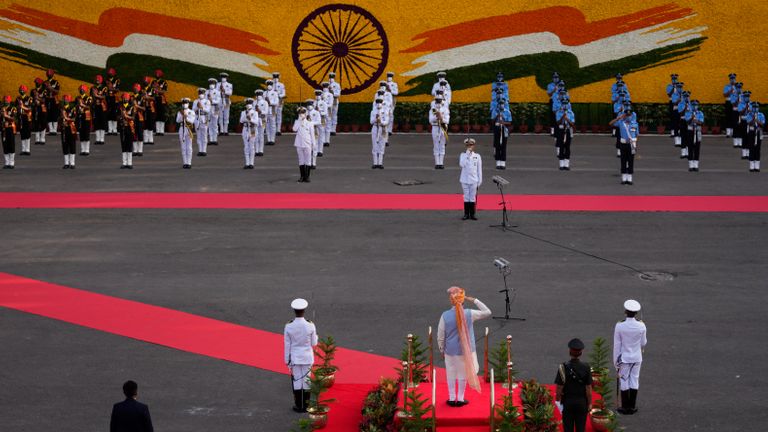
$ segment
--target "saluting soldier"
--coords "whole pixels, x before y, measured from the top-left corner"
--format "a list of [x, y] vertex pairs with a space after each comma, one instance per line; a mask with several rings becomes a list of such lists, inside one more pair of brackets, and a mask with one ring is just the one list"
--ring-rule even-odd
[[78, 89], [79, 95], [75, 98], [76, 118], [76, 127], [79, 133], [80, 149], [80, 156], [88, 156], [90, 153], [90, 139], [92, 115], [91, 108], [93, 101], [87, 85], [83, 84]]
[[557, 125], [556, 132], [556, 145], [558, 152], [559, 166], [559, 170], [570, 171], [570, 163], [571, 145], [573, 137], [573, 129], [575, 125], [575, 115], [571, 109], [570, 100], [567, 96], [560, 102], [559, 109], [556, 114], [556, 121]]
[[580, 339], [576, 338], [568, 342], [570, 361], [558, 365], [558, 372], [555, 379], [556, 389], [555, 401], [562, 414], [563, 432], [584, 432], [588, 413], [591, 405], [592, 395], [592, 376], [589, 363], [579, 361], [585, 345]]
[[48, 69], [46, 73], [47, 79], [44, 83], [45, 90], [45, 99], [48, 116], [47, 118], [49, 134], [54, 135], [57, 133], [58, 123], [60, 112], [58, 104], [58, 96], [60, 89], [60, 82], [54, 78], [55, 72], [53, 69]]
[[476, 142], [473, 138], [468, 138], [464, 140], [465, 146], [465, 150], [460, 156], [459, 165], [461, 169], [460, 178], [460, 182], [462, 187], [464, 202], [464, 211], [463, 220], [471, 219], [472, 220], [477, 220], [476, 213], [476, 202], [478, 190], [481, 185], [483, 180], [482, 171], [482, 159], [480, 155], [474, 151]]
[[284, 330], [284, 360], [290, 372], [294, 399], [293, 411], [302, 413], [307, 411], [310, 396], [309, 389], [309, 377], [314, 360], [314, 348], [318, 342], [318, 337], [315, 324], [304, 318], [305, 313], [308, 303], [305, 299], [297, 298], [291, 302], [291, 307], [294, 311], [296, 317], [287, 323]]
[[257, 127], [256, 151], [255, 156], [260, 157], [264, 155], [265, 135], [266, 132], [267, 118], [269, 111], [269, 105], [264, 96], [264, 91], [260, 89], [254, 91], [256, 98], [254, 103], [254, 107], [260, 117], [260, 121]]
[[192, 149], [196, 119], [195, 111], [190, 108], [190, 98], [182, 98], [181, 103], [181, 110], [178, 111], [176, 118], [176, 122], [178, 125], [178, 132], [182, 157], [183, 162], [182, 169], [191, 169], [192, 155]]
[[338, 112], [341, 93], [341, 87], [335, 79], [336, 75], [335, 72], [329, 72], [329, 89], [333, 97], [333, 100], [331, 106], [331, 124], [330, 135], [334, 136], [336, 135], [338, 120]]
[[672, 95], [670, 97], [671, 106], [670, 115], [670, 123], [671, 135], [674, 141], [673, 142], [674, 146], [679, 147], [682, 145], [682, 139], [680, 135], [680, 120], [679, 105], [682, 99], [684, 83], [680, 82], [676, 82]]
[[277, 93], [278, 97], [278, 104], [276, 110], [276, 135], [281, 137], [283, 115], [282, 110], [283, 112], [284, 101], [286, 97], [286, 91], [285, 86], [280, 80], [280, 73], [275, 71], [272, 75], [274, 88]]
[[622, 414], [633, 414], [637, 411], [636, 403], [639, 386], [640, 371], [643, 358], [643, 347], [647, 344], [646, 325], [635, 317], [642, 308], [639, 302], [629, 299], [624, 304], [626, 319], [616, 324], [614, 334], [613, 360], [619, 376], [621, 396], [621, 407], [616, 410]]
[[118, 105], [119, 111], [118, 132], [119, 130], [122, 156], [122, 164], [120, 169], [133, 169], [132, 161], [133, 149], [133, 145], [137, 138], [136, 127], [136, 106], [133, 101], [129, 92], [124, 92], [122, 95], [122, 102]]
[[546, 91], [548, 96], [549, 101], [550, 113], [550, 121], [551, 125], [550, 130], [550, 135], [553, 136], [555, 135], [556, 122], [555, 117], [556, 110], [554, 105], [556, 100], [558, 99], [559, 83], [561, 81], [559, 73], [556, 70], [552, 75], [552, 82], [548, 83]]
[[231, 110], [231, 99], [233, 92], [233, 85], [228, 80], [229, 75], [225, 71], [220, 74], [220, 80], [218, 89], [220, 93], [222, 101], [221, 114], [219, 118], [219, 134], [221, 135], [228, 136], [230, 114]]
[[315, 139], [314, 135], [315, 131], [314, 124], [308, 118], [308, 113], [306, 108], [302, 107], [298, 109], [298, 117], [293, 126], [293, 130], [296, 134], [294, 143], [297, 153], [300, 171], [300, 177], [298, 182], [310, 182], [311, 166], [313, 146]]
[[95, 80], [95, 84], [91, 87], [90, 92], [93, 103], [92, 107], [93, 119], [93, 124], [95, 131], [95, 145], [103, 145], [105, 142], [105, 136], [107, 128], [108, 109], [108, 105], [107, 101], [108, 97], [108, 89], [104, 82], [102, 75], [96, 75]]
[[704, 123], [704, 114], [699, 108], [700, 105], [698, 100], [692, 100], [690, 109], [686, 111], [683, 119], [687, 125], [689, 137], [687, 151], [687, 157], [689, 165], [688, 172], [699, 172], [699, 161], [702, 137], [702, 126]]
[[208, 124], [208, 145], [218, 145], [219, 123], [219, 118], [221, 114], [221, 106], [222, 100], [220, 91], [218, 89], [218, 81], [214, 78], [208, 78], [208, 89], [206, 93], [206, 97], [210, 103], [211, 107], [210, 112], [210, 120]]
[[120, 86], [121, 82], [118, 76], [115, 68], [109, 68], [107, 72], [107, 82], [106, 80], [107, 91], [108, 127], [107, 134], [112, 135], [118, 135], [118, 120], [120, 117], [121, 112], [120, 93]]
[[384, 99], [378, 98], [375, 101], [374, 106], [371, 112], [370, 117], [372, 144], [372, 154], [373, 160], [372, 169], [383, 169], [383, 159], [385, 151], [386, 143], [387, 126], [390, 122], [389, 109], [384, 103]]
[[679, 134], [681, 141], [681, 149], [680, 158], [684, 159], [688, 157], [688, 147], [692, 140], [692, 125], [689, 125], [686, 119], [686, 114], [690, 109], [690, 91], [683, 91], [682, 98], [679, 103], [677, 109], [680, 118], [679, 121]]
[[432, 88], [431, 93], [435, 97], [437, 90], [443, 90], [447, 89], [449, 92], [451, 89], [450, 85], [448, 82], [446, 77], [447, 75], [444, 71], [437, 72], [436, 77], [437, 79]]
[[636, 151], [638, 135], [638, 125], [632, 112], [631, 108], [623, 110], [623, 113], [611, 121], [610, 125], [618, 124], [620, 136], [620, 162], [622, 178], [621, 184], [626, 185], [632, 185], [633, 181], [634, 159]]
[[280, 101], [277, 91], [275, 89], [273, 80], [266, 80], [267, 90], [265, 94], [265, 98], [269, 106], [269, 109], [267, 115], [267, 139], [266, 145], [275, 145], [277, 130], [277, 112]]
[[742, 139], [739, 135], [738, 127], [739, 123], [738, 104], [740, 100], [743, 84], [740, 82], [736, 82], [733, 86], [729, 97], [729, 101], [732, 109], [726, 114], [729, 118], [729, 124], [732, 130], [733, 147], [742, 147]]
[[[491, 96], [492, 100], [497, 98], [499, 94], [499, 90], [501, 90], [501, 95], [504, 99], [509, 100], [509, 96], [508, 85], [504, 79], [503, 72], [499, 71], [496, 76], [496, 81], [492, 82]], [[548, 95], [550, 94], [549, 89], [552, 84], [548, 84]]]
[[512, 122], [512, 115], [502, 86], [497, 86], [495, 96], [491, 103], [491, 120], [493, 123], [493, 137], [494, 157], [496, 164], [496, 169], [502, 170], [506, 169], [506, 157], [509, 132], [509, 128]]
[[243, 169], [254, 169], [254, 159], [256, 151], [256, 144], [258, 131], [261, 120], [259, 115], [254, 106], [254, 100], [250, 98], [245, 99], [245, 109], [241, 112], [239, 121], [242, 126], [242, 137], [244, 148], [245, 165], [244, 165]]
[[330, 89], [330, 82], [323, 82], [321, 85], [323, 93], [322, 96], [328, 111], [325, 132], [326, 130], [326, 134], [323, 140], [322, 138], [324, 148], [330, 146], [330, 139], [331, 135], [335, 135], [335, 127], [333, 124], [333, 107], [337, 100], [334, 96]]
[[167, 112], [167, 98], [166, 94], [168, 90], [168, 82], [163, 78], [164, 74], [160, 68], [155, 71], [155, 79], [151, 82], [152, 93], [155, 99], [156, 114], [155, 129], [155, 133], [160, 136], [163, 136], [165, 131], [165, 123]]
[[3, 105], [1, 110], [0, 108], [0, 115], [2, 118], [2, 144], [4, 156], [4, 169], [14, 169], [15, 165], [15, 156], [16, 150], [15, 145], [16, 119], [18, 111], [16, 107], [14, 106], [10, 94], [3, 97]]
[[46, 136], [47, 108], [45, 102], [45, 90], [42, 78], [37, 77], [34, 81], [36, 87], [30, 91], [33, 102], [33, 119], [32, 130], [35, 136], [35, 145], [44, 145]]
[[448, 135], [447, 132], [450, 119], [450, 114], [449, 110], [443, 103], [443, 99], [438, 95], [435, 99], [429, 112], [429, 122], [432, 127], [433, 153], [435, 161], [435, 169], [444, 169], [444, 163], [445, 149]]
[[760, 106], [758, 102], [752, 102], [752, 108], [746, 119], [748, 126], [747, 143], [749, 147], [749, 158], [750, 172], [760, 172], [761, 143], [762, 143], [763, 130], [765, 125], [765, 115], [759, 110]]
[[747, 90], [740, 93], [736, 106], [737, 118], [737, 125], [734, 131], [734, 136], [738, 137], [739, 145], [741, 148], [741, 159], [746, 160], [749, 158], [749, 148], [748, 144], [743, 144], [747, 134], [747, 124], [745, 120], [745, 117], [751, 109], [751, 91]]
[[21, 148], [20, 154], [23, 156], [31, 154], [31, 133], [33, 113], [33, 100], [31, 96], [27, 94], [28, 89], [25, 85], [21, 85], [18, 90], [20, 95], [16, 98], [16, 104], [18, 111]]
[[729, 79], [729, 83], [725, 85], [723, 90], [724, 104], [724, 118], [726, 134], [726, 137], [731, 137], [733, 133], [733, 127], [731, 123], [731, 115], [733, 108], [730, 98], [732, 93], [737, 89], [735, 87], [737, 74], [733, 73], [728, 74]]
[[132, 156], [143, 157], [144, 133], [145, 120], [147, 111], [142, 94], [142, 86], [135, 82], [132, 88], [133, 92], [131, 96], [131, 100], [134, 106], [134, 125], [135, 135], [133, 143], [133, 147]]
[[206, 89], [202, 88], [198, 88], [198, 98], [193, 102], [192, 109], [196, 116], [195, 130], [197, 135], [198, 151], [197, 156], [203, 157], [207, 156], [208, 135], [208, 131], [211, 108], [211, 103], [206, 97]]
[[321, 143], [318, 138], [318, 127], [321, 123], [321, 116], [314, 106], [314, 99], [309, 99], [304, 102], [307, 109], [307, 118], [313, 126], [312, 155], [310, 167], [312, 170], [316, 169], [317, 162], [317, 158], [323, 156], [322, 151], [323, 148]]
[[396, 98], [399, 93], [399, 88], [398, 84], [394, 80], [394, 72], [387, 72], [387, 79], [386, 79], [390, 92], [392, 96], [392, 103], [390, 111], [390, 121], [388, 125], [388, 136], [391, 136], [393, 131], [394, 117], [394, 113], [396, 102]]
[[71, 96], [67, 94], [62, 99], [60, 118], [62, 129], [62, 134], [61, 138], [63, 154], [65, 159], [65, 163], [62, 169], [75, 169], [75, 157], [77, 145], [78, 132], [77, 127], [77, 105], [73, 100]]

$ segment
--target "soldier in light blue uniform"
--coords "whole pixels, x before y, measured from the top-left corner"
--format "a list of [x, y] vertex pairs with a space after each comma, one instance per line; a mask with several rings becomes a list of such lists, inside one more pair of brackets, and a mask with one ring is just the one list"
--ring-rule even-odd
[[691, 129], [688, 128], [688, 124], [685, 119], [685, 115], [690, 108], [690, 91], [684, 91], [681, 99], [677, 107], [677, 111], [680, 117], [679, 124], [679, 134], [681, 141], [681, 149], [680, 158], [683, 159], [688, 157], [688, 147], [692, 140], [692, 136]]
[[743, 144], [743, 141], [747, 133], [747, 124], [744, 117], [751, 109], [751, 99], [750, 101], [751, 91], [746, 90], [740, 93], [736, 106], [737, 118], [737, 125], [734, 131], [734, 137], [737, 137], [739, 146], [742, 148], [742, 160], [747, 160], [749, 156], [749, 150], [748, 146]]
[[675, 92], [678, 84], [678, 79], [679, 75], [675, 73], [670, 75], [671, 81], [666, 87], [666, 94], [669, 100], [668, 105], [668, 115], [670, 119], [670, 126], [669, 124], [670, 132], [670, 137], [674, 137], [674, 130], [672, 129], [673, 105], [672, 96]]
[[549, 100], [551, 119], [550, 117], [551, 122], [550, 135], [554, 136], [555, 120], [555, 115], [556, 110], [553, 105], [554, 102], [557, 97], [558, 85], [561, 80], [558, 72], [553, 72], [552, 77], [552, 82], [547, 85], [547, 93]]
[[491, 96], [492, 100], [497, 98], [498, 90], [502, 90], [502, 95], [505, 100], [509, 100], [508, 84], [504, 81], [504, 75], [500, 70], [496, 77], [496, 81], [492, 83]]
[[622, 114], [610, 122], [610, 125], [618, 124], [620, 133], [621, 168], [622, 180], [622, 185], [633, 185], [634, 158], [636, 150], [638, 135], [638, 126], [637, 122], [633, 121], [632, 110], [625, 110]]
[[679, 104], [682, 99], [684, 83], [680, 82], [677, 82], [670, 98], [671, 109], [670, 112], [670, 124], [671, 136], [674, 140], [674, 146], [678, 147], [682, 145], [682, 140], [680, 134], [680, 114], [678, 111]]
[[[618, 98], [614, 102], [613, 106], [614, 118], [615, 118], [622, 114], [624, 110], [624, 106], [628, 99], [626, 91], [620, 89], [618, 93]], [[616, 149], [616, 156], [620, 158], [620, 132], [617, 124], [612, 129], [612, 134], [616, 139], [615, 145]]]
[[699, 172], [699, 161], [702, 136], [702, 126], [704, 122], [704, 113], [699, 109], [700, 105], [699, 100], [694, 100], [690, 102], [690, 109], [686, 110], [683, 119], [686, 125], [688, 137], [687, 155], [689, 166], [689, 172]]
[[566, 97], [560, 101], [559, 109], [556, 114], [556, 122], [557, 126], [555, 131], [556, 139], [556, 146], [559, 163], [559, 170], [570, 171], [570, 165], [571, 144], [573, 136], [573, 129], [575, 125], [575, 117], [570, 105], [570, 99]]
[[741, 98], [743, 83], [737, 81], [733, 87], [729, 97], [729, 101], [731, 105], [731, 111], [725, 114], [729, 117], [729, 124], [732, 130], [733, 143], [733, 147], [742, 147], [742, 137], [739, 130], [739, 123], [738, 105]]
[[752, 102], [752, 109], [746, 117], [746, 121], [748, 125], [747, 143], [749, 147], [749, 152], [750, 172], [760, 172], [760, 158], [763, 130], [765, 126], [765, 115], [759, 110], [760, 106], [758, 102]]
[[729, 83], [725, 85], [723, 90], [724, 104], [724, 113], [725, 113], [723, 121], [725, 122], [724, 128], [725, 128], [727, 137], [731, 137], [733, 133], [733, 127], [730, 121], [733, 108], [730, 99], [732, 93], [736, 91], [736, 78], [737, 76], [734, 72], [729, 75]]
[[619, 73], [614, 77], [616, 78], [616, 82], [612, 85], [611, 89], [612, 93], [613, 93], [617, 92], [617, 88], [619, 85], [619, 83], [623, 83], [623, 75], [620, 73]]
[[509, 131], [512, 121], [512, 116], [508, 104], [508, 100], [504, 94], [504, 89], [500, 87], [496, 89], [496, 96], [491, 103], [491, 120], [493, 124], [493, 136], [494, 158], [496, 162], [496, 169], [504, 170], [506, 167], [506, 157]]

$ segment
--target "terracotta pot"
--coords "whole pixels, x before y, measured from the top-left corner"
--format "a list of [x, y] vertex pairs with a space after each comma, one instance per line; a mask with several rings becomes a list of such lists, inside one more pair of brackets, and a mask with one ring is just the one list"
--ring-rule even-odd
[[534, 133], [538, 133], [537, 134], [542, 132], [544, 128], [544, 126], [540, 124], [535, 124], [534, 127]]
[[175, 133], [177, 130], [177, 124], [175, 123], [166, 123], [166, 129], [168, 133]]
[[369, 124], [364, 124], [360, 126], [360, 130], [365, 132], [369, 132], [371, 129], [371, 125]]
[[648, 133], [648, 127], [646, 126], [640, 126], [640, 134], [642, 134], [644, 135]]
[[663, 135], [665, 133], [666, 127], [662, 125], [658, 125], [660, 126], [657, 126], [657, 133], [661, 135]]
[[613, 417], [613, 413], [607, 410], [607, 414], [601, 414], [600, 410], [594, 409], [590, 412], [590, 416], [592, 428], [595, 432], [607, 432], [609, 429], [609, 425]]
[[403, 132], [410, 132], [411, 128], [411, 125], [408, 123], [404, 123], [400, 125], [400, 129], [399, 130]]
[[327, 424], [327, 418], [330, 408], [324, 406], [322, 407], [311, 407], [307, 409], [308, 416], [311, 422], [314, 429], [320, 429], [324, 428]]
[[341, 131], [344, 132], [349, 132], [350, 130], [350, 125], [341, 125]]
[[360, 125], [356, 124], [352, 124], [354, 125], [351, 125], [351, 131], [354, 132], [358, 132], [360, 129]]
[[711, 127], [711, 134], [715, 135], [719, 135], [721, 132], [721, 127], [719, 126], [715, 126]]
[[592, 133], [598, 133], [600, 130], [600, 125], [591, 125], [591, 129]]
[[490, 125], [486, 124], [482, 125], [482, 132], [485, 133], [489, 133], [490, 131]]
[[450, 127], [451, 132], [456, 133], [457, 133], [460, 131], [461, 127], [460, 125], [456, 124], [451, 124]]
[[529, 128], [527, 124], [521, 124], [519, 128], [520, 133], [528, 133]]
[[420, 133], [424, 131], [424, 125], [420, 124], [416, 124], [415, 127], [415, 132]]
[[242, 133], [243, 125], [240, 123], [238, 123], [235, 128], [235, 132], [238, 133]]
[[580, 133], [584, 134], [585, 133], [586, 133], [588, 129], [587, 125], [580, 125], [579, 128]]

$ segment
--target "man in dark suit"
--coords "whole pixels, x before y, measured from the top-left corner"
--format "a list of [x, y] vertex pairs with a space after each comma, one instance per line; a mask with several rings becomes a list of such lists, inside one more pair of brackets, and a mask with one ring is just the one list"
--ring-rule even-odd
[[136, 400], [138, 387], [136, 382], [129, 380], [123, 384], [123, 391], [126, 397], [125, 401], [114, 404], [111, 416], [110, 425], [110, 432], [153, 432], [153, 428], [148, 407], [148, 406]]

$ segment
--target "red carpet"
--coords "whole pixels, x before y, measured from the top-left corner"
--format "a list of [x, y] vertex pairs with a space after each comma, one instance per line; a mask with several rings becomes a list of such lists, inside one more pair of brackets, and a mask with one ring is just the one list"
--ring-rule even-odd
[[[273, 333], [160, 307], [94, 293], [4, 273], [0, 273], [0, 306], [25, 312], [176, 349], [284, 374], [289, 373], [283, 361], [283, 335]], [[390, 376], [397, 363], [396, 359], [348, 349], [338, 348], [337, 363], [340, 368], [336, 381], [340, 384], [351, 383], [377, 383], [381, 375]]]
[[[260, 193], [152, 193], [138, 192], [102, 193], [24, 193], [6, 192], [0, 194], [0, 208], [83, 209], [303, 209], [330, 210], [461, 210], [462, 198], [457, 194], [394, 194]], [[768, 196], [634, 196], [600, 195], [508, 195], [509, 209], [516, 211], [566, 211], [631, 212], [768, 212]], [[478, 204], [479, 210], [499, 210], [497, 195], [481, 195]]]

